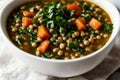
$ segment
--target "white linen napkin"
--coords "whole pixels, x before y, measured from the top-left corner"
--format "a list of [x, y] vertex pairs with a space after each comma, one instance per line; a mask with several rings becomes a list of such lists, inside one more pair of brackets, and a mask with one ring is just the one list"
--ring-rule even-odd
[[[3, 39], [1, 35], [0, 38], [0, 80], [105, 80], [116, 70], [120, 67], [120, 42], [119, 44], [120, 40], [120, 31], [115, 41], [114, 47], [112, 49], [109, 54], [104, 60], [101, 64], [100, 64], [94, 69], [89, 72], [82, 75], [69, 78], [58, 78], [45, 75], [42, 74], [38, 72], [32, 70], [26, 65], [18, 59], [17, 59], [10, 54], [9, 51], [10, 48], [5, 44]], [[0, 5], [1, 5], [7, 0], [0, 0]], [[2, 8], [1, 6], [0, 8]]]

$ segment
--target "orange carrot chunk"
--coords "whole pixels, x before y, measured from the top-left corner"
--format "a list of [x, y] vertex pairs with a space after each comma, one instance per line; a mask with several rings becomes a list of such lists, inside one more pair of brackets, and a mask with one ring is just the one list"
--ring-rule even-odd
[[29, 26], [31, 23], [32, 25], [32, 19], [27, 17], [24, 17], [23, 20], [23, 27], [25, 27], [25, 28]]
[[79, 16], [80, 15], [82, 11], [80, 7], [81, 6], [79, 6], [75, 3], [71, 3], [73, 4], [68, 4], [66, 7], [68, 11], [73, 10], [75, 11], [74, 16]]
[[78, 31], [82, 31], [86, 30], [86, 27], [84, 23], [86, 22], [82, 19], [80, 18], [78, 18], [75, 20], [75, 24], [78, 30]]
[[50, 34], [48, 30], [44, 25], [40, 25], [39, 30], [38, 28], [37, 36], [41, 38], [42, 39], [49, 38], [50, 36]]
[[49, 40], [45, 40], [38, 46], [38, 51], [39, 49], [40, 53], [44, 54], [48, 49], [50, 44], [50, 41]]
[[84, 24], [86, 23], [86, 21], [84, 17], [81, 17], [77, 19]]
[[96, 19], [94, 18], [92, 18], [89, 23], [89, 24], [94, 30], [98, 30], [102, 27], [102, 23]]
[[35, 16], [35, 13], [33, 12], [27, 11], [23, 11], [23, 15], [26, 16]]
[[23, 47], [23, 50], [27, 52], [30, 50], [30, 45], [26, 45], [24, 43]]

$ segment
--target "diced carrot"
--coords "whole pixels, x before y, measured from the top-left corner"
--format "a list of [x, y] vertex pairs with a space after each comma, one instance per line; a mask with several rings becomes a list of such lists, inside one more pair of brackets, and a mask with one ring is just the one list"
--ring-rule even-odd
[[85, 21], [83, 19], [79, 18], [78, 17], [75, 21], [75, 24], [76, 26], [79, 31], [82, 31], [86, 30]]
[[79, 6], [75, 3], [71, 3], [73, 4], [68, 4], [66, 7], [68, 11], [73, 10], [75, 11], [74, 16], [79, 16], [80, 15], [82, 11], [80, 7], [81, 6]]
[[102, 23], [96, 19], [94, 18], [92, 18], [89, 23], [90, 26], [95, 30], [97, 30], [101, 28], [102, 27]]
[[29, 45], [25, 45], [24, 43], [23, 48], [24, 51], [29, 51], [30, 50], [30, 46]]
[[81, 17], [77, 19], [84, 24], [86, 23], [86, 21], [84, 17]]
[[39, 49], [40, 53], [44, 54], [48, 49], [50, 44], [50, 41], [49, 40], [45, 40], [38, 46], [38, 51]]
[[44, 25], [40, 25], [39, 30], [38, 28], [37, 36], [41, 38], [42, 39], [49, 38], [50, 36], [50, 34], [48, 30]]
[[27, 11], [23, 11], [23, 15], [26, 16], [35, 16], [35, 13], [33, 12]]
[[29, 26], [31, 23], [32, 25], [32, 19], [27, 17], [24, 17], [23, 20], [23, 25], [25, 28]]

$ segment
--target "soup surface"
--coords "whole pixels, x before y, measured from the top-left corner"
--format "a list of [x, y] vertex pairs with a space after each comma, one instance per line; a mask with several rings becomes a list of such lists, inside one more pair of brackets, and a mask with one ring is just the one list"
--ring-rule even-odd
[[51, 59], [61, 59], [65, 60], [77, 58], [90, 54], [101, 48], [101, 47], [105, 45], [109, 38], [112, 32], [113, 26], [113, 25], [109, 16], [103, 9], [95, 4], [88, 1], [74, 0], [57, 0], [51, 1], [49, 0], [45, 1], [39, 0], [41, 1], [36, 1], [27, 3], [20, 6], [13, 10], [9, 16], [7, 22], [7, 30], [11, 40], [16, 46], [25, 51], [29, 53], [37, 56], [46, 58]]

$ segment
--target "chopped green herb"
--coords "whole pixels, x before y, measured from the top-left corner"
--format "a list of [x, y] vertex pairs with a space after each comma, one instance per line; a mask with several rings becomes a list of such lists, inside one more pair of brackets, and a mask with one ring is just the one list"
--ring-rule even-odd
[[73, 10], [70, 11], [70, 16], [73, 16], [75, 11]]
[[23, 45], [22, 44], [19, 38], [16, 38], [15, 40], [19, 45]]
[[28, 33], [27, 29], [22, 29], [18, 32], [21, 34], [27, 34]]
[[54, 21], [52, 20], [50, 21], [48, 21], [47, 24], [47, 28], [50, 28], [48, 29], [53, 28], [54, 28]]
[[91, 34], [95, 34], [95, 30], [93, 28], [89, 27], [87, 29], [90, 35]]
[[88, 20], [91, 19], [91, 15], [87, 13], [85, 13], [83, 14], [80, 15]]
[[85, 5], [84, 7], [83, 5], [83, 10], [93, 11], [95, 9], [91, 6], [89, 6]]
[[69, 48], [72, 49], [77, 49], [78, 51], [79, 47], [79, 44], [76, 42], [70, 42], [69, 44]]
[[37, 24], [39, 24], [38, 20], [34, 19], [33, 20], [33, 24], [39, 25]]
[[113, 28], [113, 24], [107, 24], [103, 25], [103, 30], [107, 32], [107, 33], [111, 33]]
[[52, 57], [50, 52], [46, 52], [43, 56], [44, 57], [50, 59]]
[[57, 59], [63, 59], [65, 57], [57, 55], [54, 57]]

